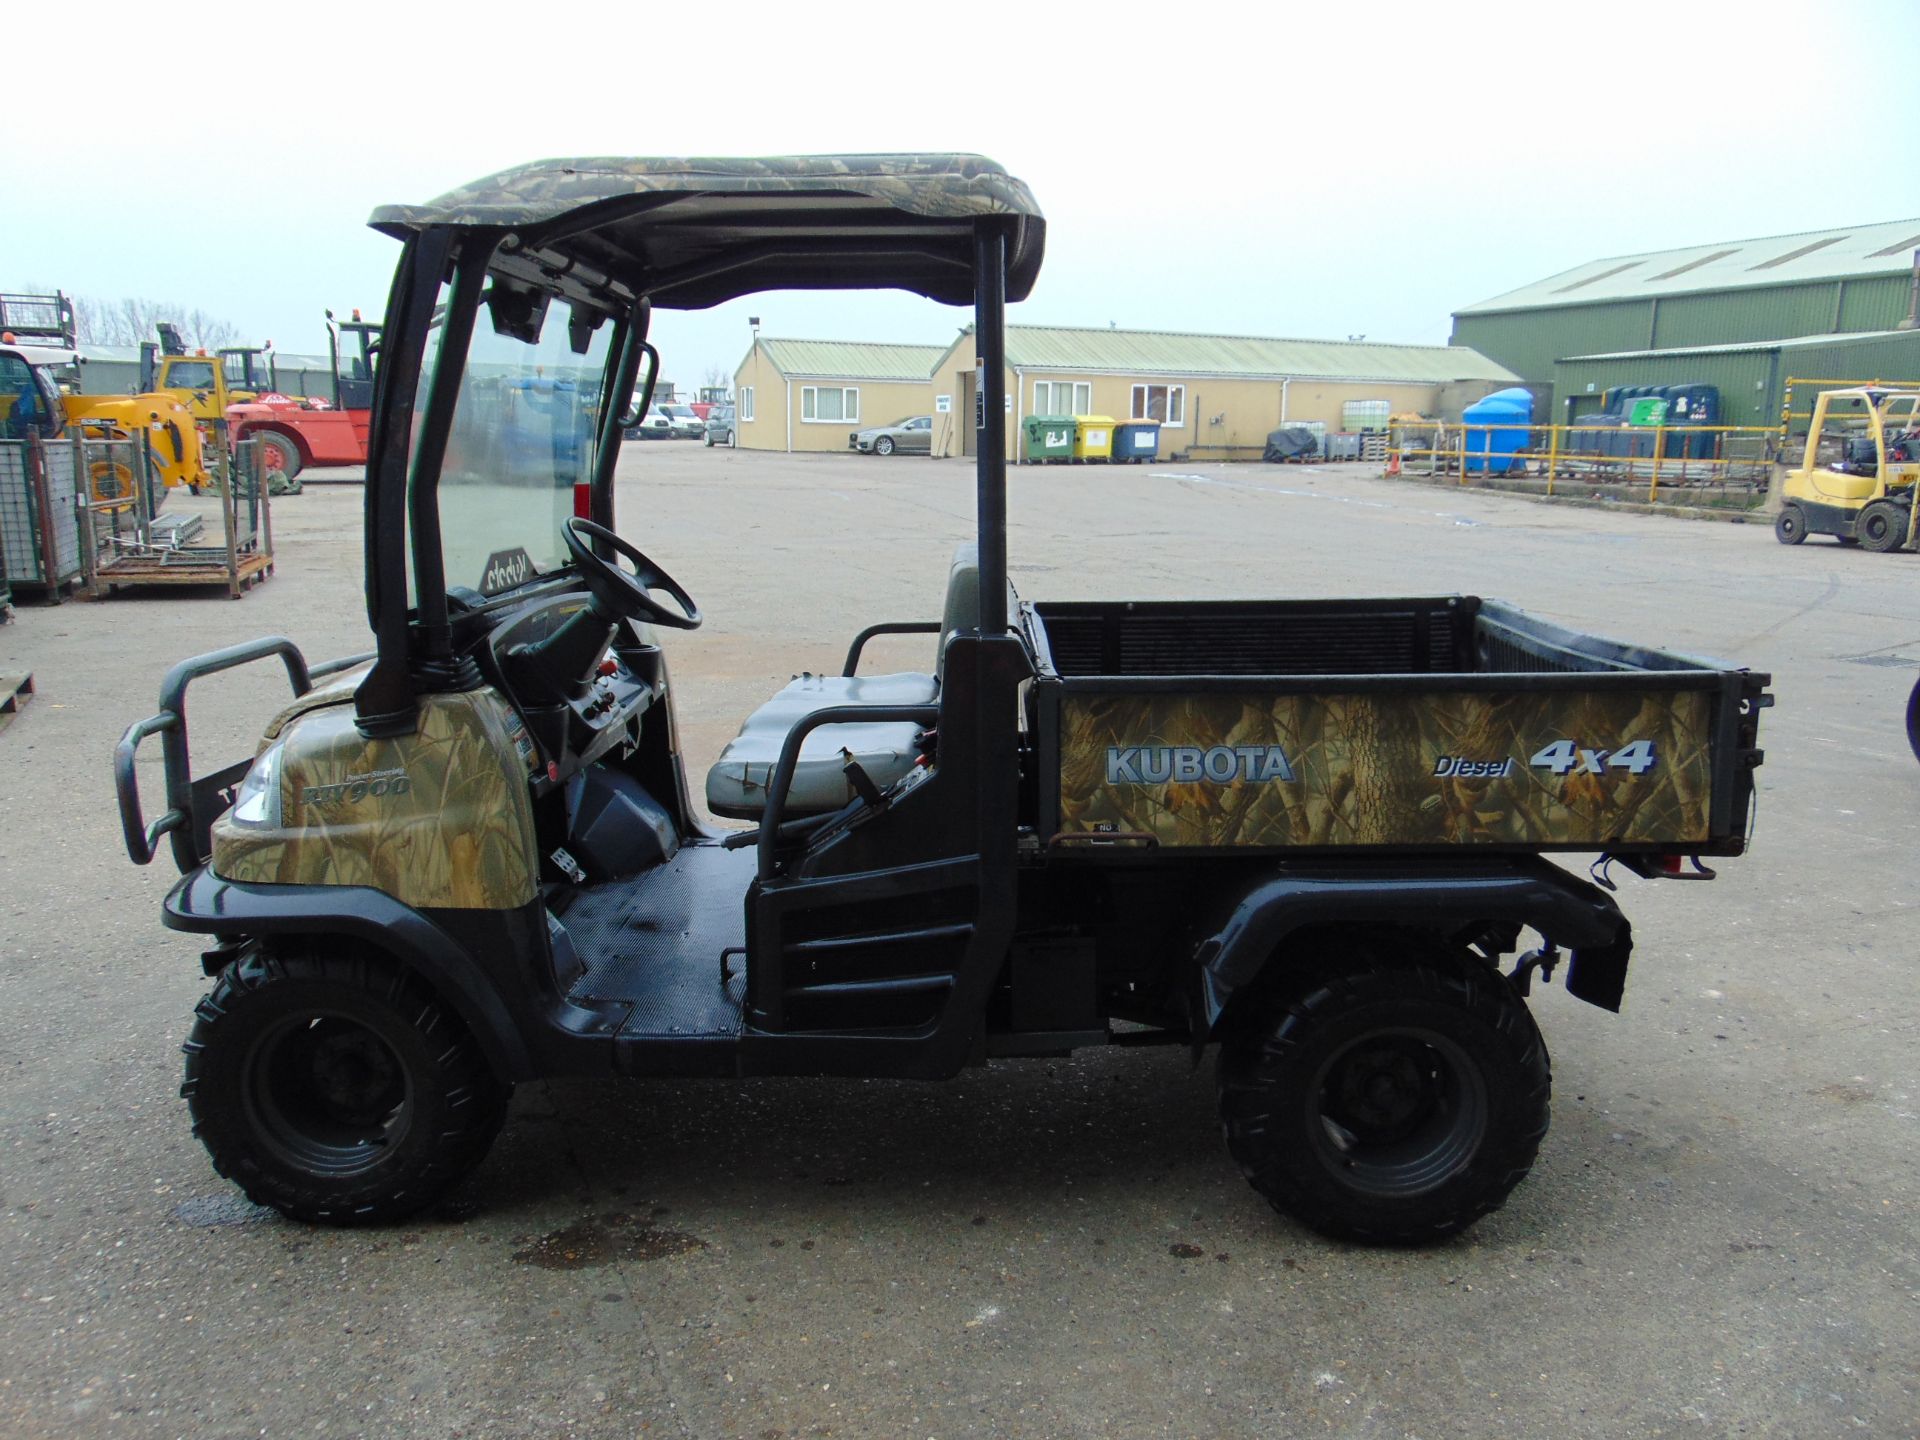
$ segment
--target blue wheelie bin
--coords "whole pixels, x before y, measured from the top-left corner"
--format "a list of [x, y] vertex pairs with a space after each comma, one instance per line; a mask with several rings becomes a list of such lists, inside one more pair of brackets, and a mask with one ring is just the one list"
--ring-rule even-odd
[[1161, 422], [1156, 420], [1130, 420], [1116, 424], [1114, 428], [1111, 456], [1114, 463], [1154, 462], [1157, 458], [1159, 433]]

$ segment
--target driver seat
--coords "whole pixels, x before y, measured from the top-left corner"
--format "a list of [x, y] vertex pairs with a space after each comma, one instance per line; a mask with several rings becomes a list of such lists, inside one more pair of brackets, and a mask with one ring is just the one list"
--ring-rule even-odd
[[[828, 707], [930, 705], [938, 701], [947, 637], [977, 624], [979, 584], [977, 544], [967, 541], [956, 548], [950, 567], [934, 673], [905, 672], [867, 676], [799, 675], [750, 715], [707, 772], [706, 803], [714, 814], [737, 819], [761, 820], [769, 786], [787, 735], [802, 718]], [[906, 775], [921, 757], [918, 740], [922, 728], [910, 721], [831, 725], [814, 731], [803, 741], [784, 813], [786, 818], [828, 813], [848, 803], [854, 796], [843, 770], [842, 750], [849, 752], [882, 790]]]

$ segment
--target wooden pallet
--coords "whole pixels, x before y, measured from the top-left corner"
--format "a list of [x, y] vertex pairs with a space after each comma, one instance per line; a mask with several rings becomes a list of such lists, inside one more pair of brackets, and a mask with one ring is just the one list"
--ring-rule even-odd
[[233, 599], [242, 598], [244, 592], [273, 574], [272, 557], [257, 553], [241, 556], [231, 573], [223, 555], [216, 551], [203, 556], [191, 551], [177, 551], [165, 556], [122, 556], [99, 567], [94, 582], [110, 591], [125, 585], [172, 585], [225, 586]]
[[21, 675], [0, 675], [0, 733], [4, 731], [34, 694], [34, 682], [31, 674]]

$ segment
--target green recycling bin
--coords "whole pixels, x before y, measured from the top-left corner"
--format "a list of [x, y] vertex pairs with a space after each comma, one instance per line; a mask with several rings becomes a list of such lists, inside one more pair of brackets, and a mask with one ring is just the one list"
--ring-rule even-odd
[[1075, 415], [1072, 457], [1079, 461], [1111, 461], [1113, 436], [1115, 422], [1112, 417], [1101, 415]]
[[1024, 459], [1031, 463], [1066, 463], [1073, 457], [1076, 428], [1074, 418], [1070, 416], [1029, 416], [1024, 421], [1025, 450]]

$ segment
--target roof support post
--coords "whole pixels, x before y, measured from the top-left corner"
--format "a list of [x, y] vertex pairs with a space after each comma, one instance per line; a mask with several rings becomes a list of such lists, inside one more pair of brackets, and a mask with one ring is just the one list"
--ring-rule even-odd
[[1008, 627], [1006, 540], [1006, 426], [1005, 307], [1007, 243], [1005, 225], [996, 218], [977, 220], [974, 230], [975, 347], [979, 367], [976, 466], [980, 626], [982, 636], [1002, 635]]
[[453, 258], [454, 271], [428, 388], [426, 415], [412, 446], [408, 492], [409, 536], [413, 556], [417, 612], [414, 626], [418, 639], [415, 658], [440, 663], [452, 658], [437, 489], [462, 383], [489, 260], [494, 250], [491, 238], [470, 237]]
[[646, 343], [650, 324], [651, 304], [643, 298], [634, 303], [625, 318], [622, 347], [606, 379], [596, 444], [596, 467], [589, 481], [588, 518], [608, 528], [614, 528], [613, 488], [622, 437], [621, 419], [632, 406], [640, 363], [648, 348]]
[[388, 298], [382, 359], [376, 368], [366, 482], [364, 546], [369, 621], [377, 639], [377, 662], [355, 692], [356, 724], [369, 736], [411, 733], [415, 727], [414, 695], [407, 674], [408, 653], [406, 571], [407, 472], [414, 412], [423, 354], [439, 284], [449, 257], [451, 238], [445, 229], [430, 229], [409, 240]]

